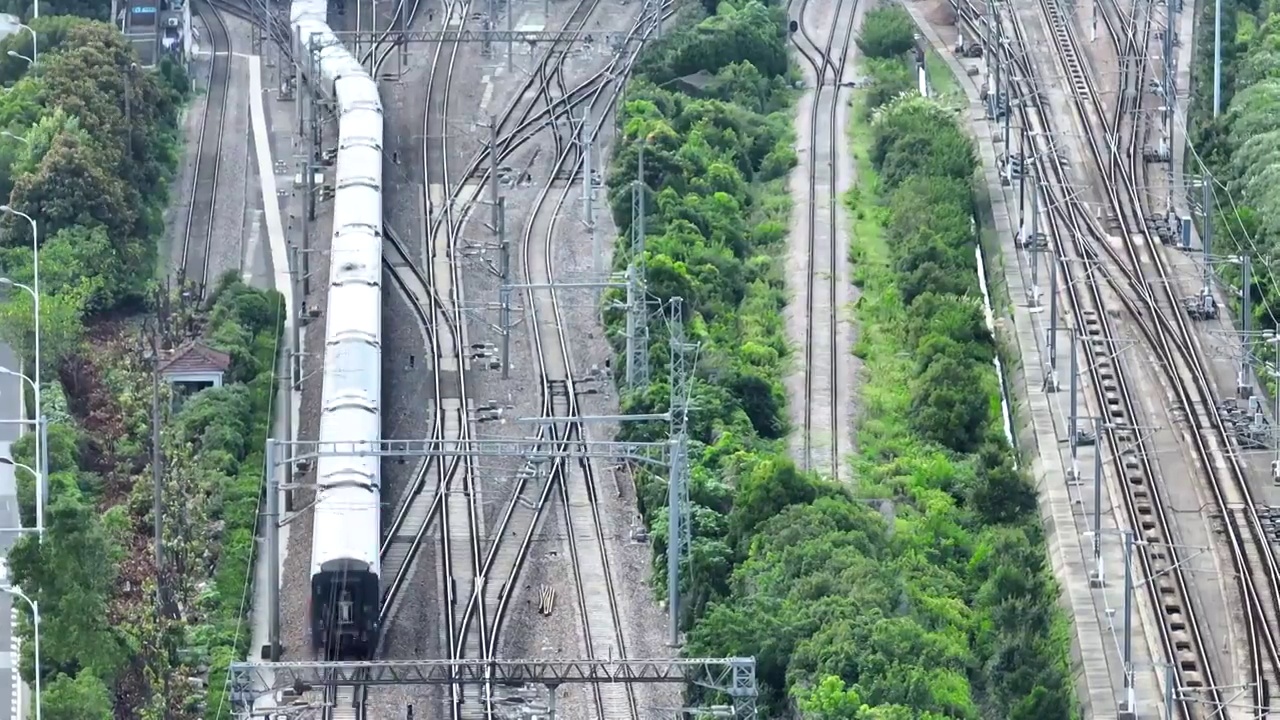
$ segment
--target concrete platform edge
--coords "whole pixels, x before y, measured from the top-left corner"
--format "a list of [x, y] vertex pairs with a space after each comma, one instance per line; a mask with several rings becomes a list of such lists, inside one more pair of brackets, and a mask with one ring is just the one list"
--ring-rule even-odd
[[[265, 109], [261, 57], [255, 55], [250, 62], [250, 106], [252, 135], [269, 245], [273, 286], [283, 297], [286, 308], [295, 308], [286, 242]], [[252, 625], [249, 661], [261, 660], [260, 649], [267, 643], [268, 619], [262, 600], [265, 596], [267, 572], [264, 534], [260, 529], [258, 536], [260, 545], [254, 561], [252, 595], [254, 600], [251, 612]], [[276, 414], [272, 422], [272, 436], [282, 432], [284, 411], [291, 413], [295, 437], [301, 400], [300, 393], [293, 390], [288, 383], [280, 383], [275, 404]], [[294, 323], [298, 321], [291, 311], [286, 313], [281, 362], [288, 364], [288, 339], [292, 336]], [[280, 576], [283, 577], [283, 563], [288, 550], [288, 525], [280, 530], [282, 551]], [[255, 708], [273, 700], [265, 696], [255, 703]], [[270, 519], [262, 518], [260, 523]]]

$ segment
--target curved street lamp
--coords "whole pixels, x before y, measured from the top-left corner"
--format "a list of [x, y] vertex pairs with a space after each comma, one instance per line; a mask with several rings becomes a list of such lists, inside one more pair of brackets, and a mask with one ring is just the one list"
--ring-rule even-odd
[[9, 50], [7, 54], [8, 56], [13, 58], [25, 60], [29, 66], [33, 66], [35, 63], [34, 59], [18, 52], [13, 50]]
[[7, 130], [2, 130], [4, 131], [0, 131], [0, 135], [20, 142], [24, 144], [29, 144], [29, 140], [22, 136], [13, 133]]
[[9, 457], [0, 456], [0, 465], [9, 465], [26, 471], [33, 476], [37, 476], [35, 469], [28, 465], [16, 461]]
[[[47, 450], [47, 431], [43, 424], [43, 418], [37, 416], [36, 435], [36, 465], [43, 470], [33, 469], [10, 458], [0, 458], [0, 464], [9, 464], [25, 469], [35, 477], [36, 526], [37, 539], [41, 541], [43, 533], [43, 509], [45, 492], [47, 464], [43, 459]], [[7, 375], [16, 377], [30, 385], [33, 389], [33, 393], [38, 399], [40, 391], [37, 383], [23, 373], [0, 366], [0, 375]], [[0, 278], [0, 287], [2, 287], [5, 279]]]
[[[27, 290], [33, 297], [34, 327], [34, 397], [36, 426], [38, 446], [36, 455], [41, 477], [45, 477], [47, 469], [42, 467], [42, 462], [45, 452], [44, 443], [41, 437], [43, 433], [43, 423], [41, 391], [41, 362], [40, 327], [41, 323], [39, 269], [39, 245], [38, 224], [30, 215], [14, 209], [9, 205], [0, 205], [0, 213], [23, 218], [30, 224], [32, 235], [33, 267], [33, 282], [31, 287], [23, 286], [6, 278], [0, 279], [0, 288], [11, 286]], [[42, 536], [43, 515], [39, 514], [37, 518], [38, 536]]]
[[31, 58], [25, 58], [25, 56], [19, 55], [14, 51], [9, 51], [9, 56], [17, 57], [28, 60], [29, 65], [34, 66], [38, 61], [38, 37], [36, 31], [28, 25], [24, 24], [18, 24], [18, 29], [27, 31], [31, 34], [33, 43], [33, 49]]
[[9, 584], [0, 585], [0, 591], [17, 597], [26, 602], [32, 611], [34, 632], [34, 666], [35, 720], [41, 720], [41, 674], [40, 651], [40, 618], [38, 602], [32, 599], [16, 586]]

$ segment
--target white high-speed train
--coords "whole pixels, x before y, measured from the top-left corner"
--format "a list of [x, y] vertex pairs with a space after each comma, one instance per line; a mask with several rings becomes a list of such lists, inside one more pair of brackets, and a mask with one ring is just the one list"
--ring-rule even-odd
[[[383, 111], [376, 83], [337, 39], [327, 22], [327, 0], [292, 0], [291, 22], [303, 42], [319, 48], [320, 79], [337, 101], [339, 136], [333, 183], [335, 192], [325, 336], [320, 442], [375, 442], [381, 439], [381, 315]], [[318, 657], [330, 660], [369, 660], [375, 648], [379, 632], [380, 576], [380, 462], [378, 457], [321, 457], [316, 464], [318, 489], [315, 502], [312, 549], [310, 621], [313, 649]]]

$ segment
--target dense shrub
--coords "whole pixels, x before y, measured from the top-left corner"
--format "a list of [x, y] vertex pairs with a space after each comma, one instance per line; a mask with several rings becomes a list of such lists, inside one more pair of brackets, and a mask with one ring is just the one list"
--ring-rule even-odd
[[[842, 486], [800, 472], [785, 454], [785, 399], [779, 382], [790, 360], [781, 312], [787, 296], [781, 267], [790, 201], [782, 177], [794, 163], [791, 111], [780, 9], [749, 0], [719, 4], [717, 16], [676, 32], [648, 54], [622, 105], [622, 136], [609, 178], [614, 214], [624, 238], [631, 233], [630, 190], [641, 144], [645, 151], [646, 251], [651, 292], [660, 300], [682, 296], [687, 336], [702, 345], [690, 419], [694, 542], [685, 580], [689, 655], [756, 657], [764, 701], [776, 715], [799, 709], [808, 718], [1068, 718], [1073, 704], [1052, 580], [1046, 570], [1031, 485], [1012, 467], [1011, 452], [988, 410], [997, 387], [990, 365], [996, 346], [970, 293], [977, 288], [968, 182], [975, 169], [974, 153], [951, 115], [920, 99], [898, 101], [880, 112], [870, 133], [882, 185], [864, 182], [864, 197], [883, 201], [858, 211], [883, 220], [881, 253], [855, 247], [860, 274], [868, 278], [862, 303], [861, 349], [876, 376], [862, 394], [864, 420], [855, 482]], [[626, 395], [623, 407], [636, 413], [662, 410], [668, 401], [665, 337], [656, 327], [651, 386]], [[656, 531], [665, 527], [666, 478], [642, 474], [636, 479], [643, 512]], [[662, 84], [699, 69], [716, 75], [708, 90], [695, 99]], [[861, 498], [888, 496], [898, 506], [892, 526]], [[622, 436], [639, 440], [662, 437], [662, 428], [628, 424]], [[655, 532], [656, 563], [665, 564], [663, 534]], [[610, 332], [620, 349], [621, 317], [610, 316]]]
[[[160, 71], [142, 70], [128, 41], [113, 26], [76, 17], [42, 15], [30, 23], [41, 39], [39, 65], [32, 71], [25, 61], [0, 54], [0, 82], [11, 84], [0, 97], [0, 128], [26, 141], [0, 141], [0, 190], [13, 208], [37, 219], [41, 251], [42, 363], [52, 370], [79, 347], [87, 320], [125, 304], [137, 304], [155, 273], [156, 252], [169, 181], [177, 160], [177, 115], [186, 83], [180, 72], [167, 66]], [[0, 268], [7, 277], [29, 285], [32, 279], [32, 228], [22, 218], [8, 218], [0, 235]], [[0, 307], [0, 335], [27, 358], [32, 358], [33, 314], [29, 295], [17, 293]], [[31, 54], [31, 34], [18, 32], [0, 42], [0, 50]]]
[[[42, 605], [42, 666], [46, 703], [56, 704], [105, 697], [108, 716], [113, 705], [135, 711], [145, 706], [198, 712], [204, 697], [184, 682], [173, 685], [167, 699], [154, 689], [129, 687], [125, 671], [144, 664], [155, 680], [199, 674], [195, 668], [208, 667], [211, 691], [221, 694], [228, 660], [247, 654], [249, 626], [243, 599], [251, 567], [263, 465], [262, 445], [267, 433], [274, 382], [274, 363], [283, 309], [278, 293], [251, 289], [230, 275], [217, 287], [206, 333], [239, 340], [216, 343], [257, 371], [185, 399], [163, 427], [165, 527], [166, 577], [174, 618], [155, 619], [155, 608], [145, 594], [141, 605], [120, 602], [118, 578], [148, 548], [152, 502], [151, 468], [140, 462], [126, 479], [129, 499], [100, 516], [95, 507], [111, 505], [110, 488], [79, 468], [92, 465], [84, 434], [69, 417], [50, 427], [51, 506], [44, 544], [25, 538], [11, 550], [12, 578]], [[122, 412], [140, 420], [123, 434], [120, 445], [131, 449], [114, 456], [126, 463], [148, 455], [150, 374], [146, 367], [117, 356], [110, 359]], [[20, 476], [22, 514], [29, 521], [33, 518], [31, 477]], [[33, 447], [30, 435], [15, 446], [16, 458], [31, 464]], [[230, 705], [213, 703], [206, 708], [210, 717], [228, 717]], [[24, 679], [31, 680], [34, 671], [27, 653], [23, 666]], [[101, 706], [94, 705], [83, 717], [96, 716]], [[60, 416], [55, 402], [49, 416]]]

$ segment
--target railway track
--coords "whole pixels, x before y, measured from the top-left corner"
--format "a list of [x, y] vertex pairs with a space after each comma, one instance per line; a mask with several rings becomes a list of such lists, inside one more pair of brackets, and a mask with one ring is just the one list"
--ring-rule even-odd
[[[493, 657], [497, 651], [500, 632], [512, 594], [517, 586], [517, 579], [526, 560], [544, 510], [558, 484], [551, 480], [538, 487], [530, 471], [519, 475], [516, 488], [490, 533], [494, 539], [483, 559], [477, 575], [485, 579], [482, 591], [471, 598], [462, 619], [462, 634], [469, 634], [473, 626], [489, 623], [489, 630], [480, 634], [485, 638], [483, 657]], [[499, 128], [509, 124], [513, 116], [521, 118], [506, 141], [498, 143], [507, 154], [534, 136], [537, 129], [527, 127], [537, 121], [537, 114], [529, 108], [517, 116], [518, 106], [512, 104], [499, 120]], [[612, 84], [596, 82], [589, 85], [579, 101], [560, 104], [566, 114], [581, 104], [598, 105], [603, 98], [609, 106], [615, 99], [621, 88], [613, 85], [613, 94], [606, 94]], [[622, 60], [615, 58], [599, 75], [612, 72], [624, 77], [635, 58], [635, 54]], [[598, 704], [607, 708], [619, 707], [616, 691], [602, 690]], [[562, 144], [556, 169], [568, 162], [576, 148]], [[589, 14], [578, 7], [566, 27], [584, 23]], [[494, 712], [492, 688], [486, 688], [484, 695], [485, 712]], [[463, 219], [474, 201], [474, 197], [461, 199], [463, 206], [459, 211]], [[632, 33], [640, 32], [650, 24], [643, 18], [632, 28]], [[548, 115], [555, 118], [557, 101], [548, 99]], [[561, 72], [557, 69], [546, 71], [548, 78], [554, 80]], [[532, 488], [537, 498], [525, 501], [526, 491]], [[630, 690], [624, 690], [625, 702], [634, 703]], [[556, 55], [553, 47], [544, 58], [544, 63]], [[582, 549], [583, 563], [594, 554]], [[615, 628], [620, 624], [615, 614], [609, 620]], [[587, 621], [601, 623], [597, 613]], [[509, 537], [521, 539], [518, 544], [503, 539]], [[481, 154], [472, 164], [477, 164], [485, 157]], [[594, 0], [584, 0], [583, 5], [590, 5]], [[521, 136], [530, 128], [533, 134]], [[606, 570], [603, 577], [610, 578]]]
[[[455, 241], [475, 198], [460, 197], [450, 180], [450, 148], [447, 127], [448, 94], [458, 51], [456, 43], [449, 47], [438, 45], [428, 82], [429, 107], [424, 113], [423, 152], [424, 202], [430, 210], [426, 215], [443, 221], [424, 226], [425, 272], [416, 271], [406, 246], [387, 228], [386, 259], [396, 282], [410, 297], [436, 357], [433, 367], [437, 414], [433, 426], [434, 439], [457, 441], [461, 449], [471, 433], [462, 398], [466, 397], [462, 348], [466, 346], [460, 309], [460, 263], [454, 262]], [[424, 461], [394, 519], [391, 532], [384, 545], [383, 576], [393, 578], [384, 601], [383, 628], [387, 626], [433, 520], [439, 519], [445, 589], [446, 641], [452, 657], [481, 657], [486, 648], [493, 648], [490, 618], [477, 578], [487, 575], [480, 567], [482, 527], [479, 491], [467, 457], [461, 454]], [[450, 715], [455, 718], [485, 717], [493, 711], [487, 702], [493, 693], [474, 687], [452, 687]], [[537, 116], [528, 112], [517, 126], [522, 135], [506, 139], [504, 146], [509, 152], [535, 136]], [[469, 3], [457, 2], [446, 7], [444, 23], [454, 14], [465, 24], [469, 15]], [[574, 104], [570, 97], [563, 103], [549, 102], [543, 114], [552, 118], [571, 111]], [[560, 77], [559, 62], [555, 62], [550, 77]], [[504, 120], [514, 112], [514, 106], [504, 113]], [[494, 564], [491, 552], [485, 566]]]
[[364, 702], [365, 694], [365, 687], [358, 685], [329, 685], [324, 688], [323, 699], [323, 708], [321, 714], [323, 720], [365, 720], [366, 716]]
[[226, 25], [218, 11], [204, 2], [197, 2], [194, 7], [207, 28], [212, 51], [210, 65], [210, 82], [204, 108], [201, 128], [196, 147], [194, 179], [189, 194], [190, 201], [180, 262], [180, 276], [184, 286], [194, 286], [197, 297], [204, 298], [208, 284], [210, 264], [209, 254], [213, 246], [218, 185], [230, 76], [231, 48]]
[[[548, 483], [559, 487], [576, 595], [584, 631], [585, 649], [589, 657], [626, 657], [626, 646], [607, 548], [607, 534], [599, 508], [595, 473], [589, 459], [580, 457], [573, 461], [560, 457], [554, 460]], [[543, 411], [546, 416], [567, 419], [550, 431], [549, 443], [563, 451], [586, 439], [584, 426], [571, 420], [581, 414], [572, 366], [570, 343], [555, 289], [534, 288], [530, 290], [530, 308], [534, 329], [533, 337], [543, 395]], [[572, 188], [566, 185], [550, 203], [554, 185], [547, 183], [540, 193], [522, 239], [525, 277], [534, 285], [549, 285], [555, 280], [555, 229], [558, 215]], [[626, 717], [639, 720], [639, 709], [635, 693], [629, 685], [593, 685], [599, 720], [615, 720]], [[566, 146], [555, 160], [552, 175], [558, 174], [575, 157], [575, 149]], [[580, 156], [571, 163], [575, 169], [583, 164]]]
[[265, 28], [267, 35], [281, 52], [284, 59], [292, 61], [293, 53], [291, 34], [288, 22], [282, 19], [274, 13], [268, 13], [267, 6], [263, 0], [205, 0], [210, 6], [228, 15], [239, 18]]
[[[491, 655], [495, 653], [508, 606], [517, 587], [517, 581], [536, 535], [543, 510], [554, 496], [555, 483], [548, 481], [538, 484], [539, 471], [531, 461], [517, 476], [516, 487], [504, 507], [503, 512], [490, 534], [496, 541], [490, 545], [481, 573], [486, 578], [485, 595], [492, 614], [493, 627], [487, 652]], [[611, 106], [622, 90], [620, 85], [599, 84], [585, 100], [593, 106]], [[615, 59], [604, 71], [615, 73], [619, 77], [625, 77], [638, 54], [638, 48], [629, 57]], [[653, 26], [650, 16], [644, 14], [631, 31], [647, 37]], [[555, 160], [557, 165], [566, 165], [571, 148]], [[538, 442], [548, 442], [544, 427], [537, 436]], [[519, 543], [501, 541], [506, 537], [519, 537]], [[598, 123], [592, 132], [592, 137], [600, 131]]]
[[[407, 295], [436, 355], [460, 359], [461, 340], [453, 333], [462, 325], [457, 303], [450, 300], [459, 279], [450, 275], [456, 263], [447, 263], [440, 251], [452, 252], [453, 240], [474, 203], [474, 198], [459, 199], [456, 191], [450, 187], [448, 212], [441, 215], [445, 227], [427, 229], [437, 256], [420, 271], [405, 244], [389, 226], [384, 227], [384, 257], [394, 283]], [[414, 561], [435, 519], [450, 517], [475, 519], [474, 492], [445, 492], [455, 477], [466, 475], [458, 472], [462, 458], [453, 456], [448, 465], [423, 463], [397, 511], [382, 548], [384, 587], [382, 626], [386, 629], [412, 573]], [[513, 119], [521, 108], [521, 93], [504, 113], [500, 124], [505, 131], [498, 141], [504, 157], [531, 140], [554, 121], [586, 103], [596, 103], [612, 85], [613, 74], [624, 74], [636, 55], [621, 63], [617, 58], [595, 76], [565, 93], [559, 64], [564, 58], [552, 48], [544, 55], [543, 64], [558, 56], [549, 72], [561, 92], [561, 97], [547, 100], [539, 111], [529, 102], [517, 120]], [[496, 632], [482, 629], [488, 621], [498, 626], [502, 613], [485, 610], [485, 596], [450, 584], [450, 598], [465, 601], [466, 610], [449, 644], [457, 656], [478, 657], [482, 650], [492, 653], [496, 647]], [[441, 533], [446, 556], [460, 562], [468, 554], [474, 568], [481, 556], [478, 544], [481, 536], [461, 522]], [[465, 445], [466, 414], [459, 400], [450, 420], [447, 413], [437, 417], [436, 438], [456, 436], [460, 447]], [[346, 699], [352, 697], [358, 718], [363, 718], [365, 692], [346, 686], [326, 688], [326, 708], [345, 707]], [[394, 23], [383, 33], [382, 44], [371, 48], [365, 59], [375, 62], [374, 72], [395, 46]], [[496, 541], [484, 557], [484, 569], [471, 572], [471, 583], [502, 566]], [[443, 397], [451, 380], [443, 362], [434, 363], [436, 397]], [[475, 695], [454, 703], [453, 717], [477, 716]], [[510, 577], [516, 576], [534, 530], [532, 523], [519, 552], [521, 560], [510, 567]], [[396, 13], [408, 11], [410, 25], [421, 0], [402, 0]], [[576, 10], [565, 29], [584, 25], [590, 12]], [[519, 497], [513, 497], [501, 527], [514, 517]], [[467, 507], [456, 501], [451, 512], [444, 512], [456, 494], [467, 498]], [[509, 581], [495, 595], [508, 599]], [[451, 173], [442, 166], [434, 177], [447, 178]], [[431, 140], [430, 132], [424, 132], [424, 150]], [[481, 626], [479, 634], [468, 632], [473, 624]], [[431, 153], [424, 151], [424, 171], [431, 176], [425, 160]], [[465, 543], [470, 546], [469, 554], [457, 548]], [[482, 708], [486, 716], [493, 711], [492, 705]], [[483, 157], [476, 157], [471, 166], [479, 165]], [[461, 574], [450, 569], [450, 578]], [[609, 101], [616, 99], [617, 87]]]
[[[1117, 359], [1115, 324], [1109, 319], [1098, 276], [1104, 280], [1127, 311], [1131, 323], [1154, 352], [1173, 389], [1175, 410], [1188, 418], [1183, 436], [1196, 455], [1196, 472], [1208, 486], [1223, 520], [1224, 533], [1243, 607], [1241, 617], [1248, 643], [1248, 677], [1236, 680], [1251, 685], [1253, 707], [1276, 711], [1271, 691], [1280, 678], [1280, 655], [1274, 635], [1280, 604], [1280, 573], [1222, 419], [1192, 331], [1172, 288], [1172, 280], [1157, 239], [1147, 229], [1135, 180], [1145, 172], [1141, 146], [1145, 123], [1135, 119], [1142, 99], [1144, 65], [1130, 61], [1143, 53], [1150, 31], [1150, 18], [1125, 24], [1104, 15], [1115, 46], [1125, 60], [1118, 106], [1113, 114], [1103, 111], [1092, 77], [1086, 70], [1072, 24], [1054, 0], [1040, 0], [1063, 68], [1073, 89], [1073, 103], [1085, 127], [1086, 143], [1097, 169], [1107, 180], [1106, 200], [1112, 212], [1115, 235], [1100, 227], [1079, 199], [1072, 199], [1064, 161], [1048, 152], [1050, 176], [1040, 189], [1051, 196], [1052, 213], [1061, 223], [1050, 224], [1053, 245], [1086, 353], [1100, 408], [1107, 414], [1116, 472], [1123, 481], [1126, 509], [1139, 540], [1151, 551], [1138, 553], [1157, 620], [1165, 653], [1178, 672], [1180, 686], [1198, 690], [1208, 704], [1179, 703], [1178, 712], [1186, 718], [1208, 717], [1225, 706], [1223, 674], [1209, 655], [1202, 624], [1180, 567], [1180, 556], [1151, 458], [1155, 455], [1139, 436], [1136, 391]], [[1035, 87], [1020, 82], [1021, 114], [1042, 148], [1054, 125]], [[1034, 77], [1034, 66], [1025, 55], [1031, 47], [1015, 15], [1012, 26], [1023, 55], [1012, 57], [1027, 79]], [[1081, 266], [1099, 269], [1082, 278]]]
[[[841, 411], [847, 404], [839, 401], [842, 386], [840, 369], [844, 351], [838, 335], [839, 319], [843, 312], [838, 299], [838, 288], [848, 280], [844, 253], [839, 245], [841, 218], [838, 160], [844, 138], [840, 121], [850, 46], [854, 37], [859, 0], [835, 0], [834, 16], [822, 46], [810, 35], [806, 12], [812, 6], [810, 0], [799, 0], [798, 32], [790, 36], [812, 72], [815, 90], [809, 117], [809, 170], [807, 180], [807, 264], [805, 298], [804, 382], [802, 444], [805, 470], [811, 469], [817, 460], [818, 470], [829, 470], [833, 479], [839, 480], [844, 438], [850, 433]], [[815, 437], [815, 427], [825, 420], [830, 424], [830, 438]], [[822, 166], [817, 159], [824, 153], [828, 161]], [[820, 215], [827, 232], [820, 232]]]
[[[463, 443], [472, 436], [466, 405], [468, 361], [462, 356], [466, 343], [466, 326], [462, 313], [462, 264], [455, 254], [462, 217], [451, 201], [441, 203], [453, 195], [449, 156], [454, 152], [447, 127], [452, 86], [461, 43], [437, 44], [428, 81], [423, 126], [423, 170], [426, 214], [421, 227], [426, 248], [425, 264], [435, 303], [434, 334], [446, 336], [433, 347], [437, 380], [435, 438]], [[483, 535], [481, 495], [471, 458], [461, 453], [428, 461], [438, 478], [437, 485], [442, 491], [440, 546], [444, 584], [445, 639], [451, 658], [480, 658], [487, 628], [483, 612], [475, 633], [468, 632], [463, 620], [469, 601], [480, 594], [480, 539]], [[454, 720], [470, 720], [486, 717], [482, 687], [451, 685], [450, 712]], [[442, 20], [443, 28], [456, 22], [462, 30], [470, 19], [470, 0], [456, 0], [445, 4]], [[435, 226], [429, 219], [438, 213], [446, 222]]]

